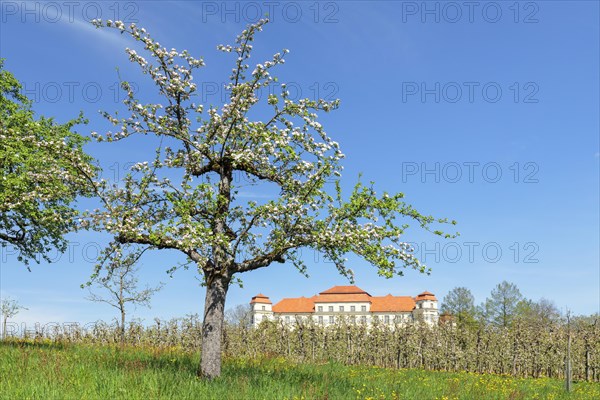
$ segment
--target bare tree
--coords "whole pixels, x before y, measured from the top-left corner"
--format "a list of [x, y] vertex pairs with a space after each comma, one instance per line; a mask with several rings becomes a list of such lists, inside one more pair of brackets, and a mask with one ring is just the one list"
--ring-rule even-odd
[[139, 268], [135, 265], [146, 249], [135, 250], [127, 254], [123, 255], [123, 247], [118, 247], [110, 255], [107, 264], [107, 275], [103, 277], [97, 275], [92, 278], [96, 286], [106, 292], [106, 296], [98, 295], [90, 290], [90, 294], [86, 299], [96, 302], [103, 302], [119, 310], [120, 316], [120, 323], [121, 341], [123, 344], [125, 337], [126, 304], [139, 305], [150, 308], [150, 298], [163, 287], [163, 282], [154, 288], [147, 285], [144, 289], [140, 289], [137, 275]]
[[235, 326], [249, 328], [252, 323], [251, 319], [252, 315], [252, 310], [250, 304], [240, 304], [226, 311], [225, 315], [225, 319], [228, 324]]
[[28, 309], [22, 306], [15, 300], [9, 297], [5, 297], [0, 303], [0, 312], [3, 317], [3, 322], [2, 339], [4, 340], [6, 337], [7, 323], [8, 319], [13, 317], [17, 315], [21, 310], [26, 310]]
[[544, 298], [539, 299], [541, 300], [536, 301], [525, 299], [518, 303], [516, 309], [516, 317], [524, 321], [525, 322], [543, 327], [549, 326], [558, 322], [561, 317], [560, 311], [552, 301]]

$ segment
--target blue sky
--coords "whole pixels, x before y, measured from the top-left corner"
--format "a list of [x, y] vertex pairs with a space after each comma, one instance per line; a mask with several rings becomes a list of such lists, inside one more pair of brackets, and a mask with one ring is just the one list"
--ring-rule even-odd
[[[115, 67], [143, 93], [153, 84], [128, 62], [123, 48], [136, 45], [113, 30], [97, 31], [86, 21], [92, 18], [121, 19], [145, 27], [161, 44], [203, 56], [208, 66], [195, 76], [206, 104], [220, 104], [222, 94], [218, 89], [233, 65], [233, 58], [216, 51], [216, 44], [228, 44], [256, 15], [269, 12], [273, 22], [258, 36], [252, 61], [258, 63], [284, 48], [290, 49], [286, 64], [277, 70], [281, 82], [289, 82], [304, 97], [340, 97], [342, 108], [320, 120], [346, 154], [344, 180], [349, 187], [361, 171], [365, 180], [375, 180], [377, 189], [405, 193], [407, 200], [424, 213], [457, 219], [460, 238], [442, 241], [413, 227], [405, 236], [433, 271], [429, 276], [408, 270], [405, 276], [387, 280], [377, 276], [375, 269], [359, 258], [349, 257], [349, 265], [356, 273], [356, 284], [372, 294], [415, 295], [426, 289], [442, 298], [452, 287], [467, 286], [480, 303], [502, 279], [516, 283], [528, 299], [550, 298], [561, 308], [584, 314], [600, 311], [599, 231], [599, 11], [597, 2], [474, 2], [471, 9], [462, 2], [275, 2], [142, 2], [1, 2], [0, 56], [6, 59], [6, 68], [25, 84], [25, 93], [34, 100], [35, 111], [63, 122], [83, 111], [91, 124], [77, 128], [82, 134], [109, 129], [97, 112], [121, 109]], [[17, 320], [28, 323], [109, 320], [115, 315], [110, 307], [85, 301], [86, 292], [78, 287], [90, 276], [96, 251], [106, 238], [90, 231], [70, 235], [71, 250], [51, 264], [41, 263], [28, 272], [8, 247], [0, 256], [0, 290], [28, 307]], [[230, 289], [227, 307], [248, 302], [259, 291], [277, 301], [283, 297], [308, 296], [346, 281], [316, 253], [305, 252], [311, 278], [306, 279], [286, 263], [242, 275], [244, 286]], [[141, 261], [142, 281], [168, 283], [154, 298], [152, 310], [138, 309], [133, 314], [148, 321], [202, 312], [204, 291], [191, 271], [177, 271], [171, 280], [164, 271], [181, 257], [172, 252], [156, 252]], [[116, 145], [92, 143], [86, 149], [100, 160], [106, 178], [123, 176], [127, 163], [148, 159], [154, 148], [140, 140]]]

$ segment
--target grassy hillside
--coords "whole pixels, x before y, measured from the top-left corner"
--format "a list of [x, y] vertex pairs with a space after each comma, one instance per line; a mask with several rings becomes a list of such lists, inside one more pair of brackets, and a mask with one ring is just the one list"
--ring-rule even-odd
[[226, 359], [224, 366], [223, 376], [214, 382], [205, 382], [194, 377], [199, 354], [188, 354], [177, 349], [97, 347], [83, 345], [67, 346], [45, 343], [10, 342], [0, 344], [0, 399], [96, 399], [100, 398], [135, 399], [370, 399], [600, 399], [600, 383], [576, 383], [571, 394], [564, 393], [563, 382], [550, 379], [521, 379], [505, 376], [411, 370], [399, 370], [371, 367], [351, 367], [333, 363], [321, 364], [295, 364], [281, 358], [263, 359]]

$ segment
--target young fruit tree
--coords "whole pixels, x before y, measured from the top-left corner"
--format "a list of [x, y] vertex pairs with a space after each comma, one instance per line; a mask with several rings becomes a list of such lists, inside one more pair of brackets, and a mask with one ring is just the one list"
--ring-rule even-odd
[[[376, 194], [374, 187], [357, 183], [349, 195], [343, 196], [340, 180], [342, 152], [317, 120], [317, 113], [335, 110], [340, 102], [304, 99], [292, 101], [283, 83], [280, 92], [260, 101], [259, 92], [265, 93], [277, 82], [270, 72], [284, 61], [285, 50], [250, 70], [248, 63], [256, 33], [262, 30], [266, 20], [247, 26], [232, 45], [219, 45], [217, 49], [234, 55], [234, 65], [227, 87], [229, 98], [221, 107], [205, 107], [193, 101], [197, 89], [192, 73], [205, 64], [187, 52], [164, 48], [143, 29], [120, 22], [95, 20], [96, 27], [111, 27], [141, 42], [149, 60], [130, 48], [127, 53], [155, 83], [161, 102], [142, 102], [127, 81], [121, 83], [126, 93], [127, 118], [106, 114], [117, 130], [103, 135], [94, 133], [98, 140], [119, 141], [134, 135], [147, 135], [148, 140], [155, 136], [158, 146], [152, 161], [138, 163], [120, 185], [101, 183], [97, 185], [104, 207], [89, 213], [86, 225], [113, 234], [116, 242], [146, 245], [154, 249], [173, 249], [185, 254], [188, 264], [194, 265], [202, 277], [206, 290], [199, 375], [210, 379], [221, 375], [221, 343], [226, 295], [235, 275], [287, 261], [305, 274], [306, 267], [299, 252], [304, 248], [314, 249], [334, 263], [340, 273], [352, 280], [353, 272], [344, 264], [347, 253], [355, 253], [376, 267], [380, 276], [391, 277], [408, 267], [427, 272], [401, 237], [409, 224], [397, 222], [398, 217], [404, 217], [429, 230], [432, 223], [449, 221], [423, 215], [402, 200], [403, 194]], [[273, 195], [263, 201], [244, 200], [240, 190], [249, 188]], [[452, 236], [436, 230], [437, 235]]]
[[26, 310], [28, 309], [22, 306], [15, 300], [7, 297], [0, 301], [0, 313], [2, 316], [2, 340], [6, 339], [7, 331], [7, 323], [9, 319], [15, 316], [22, 310]]
[[21, 84], [11, 73], [3, 69], [3, 60], [0, 58], [0, 169], [2, 176], [0, 180], [0, 246], [13, 245], [19, 252], [19, 260], [28, 265], [29, 261], [40, 255], [49, 261], [48, 252], [55, 249], [63, 253], [68, 245], [63, 235], [76, 228], [75, 219], [77, 212], [71, 205], [78, 196], [92, 194], [91, 184], [96, 172], [91, 157], [85, 154], [82, 147], [87, 139], [71, 131], [74, 125], [85, 122], [81, 116], [64, 124], [56, 124], [52, 118], [35, 118], [29, 99], [21, 94]]
[[119, 328], [121, 344], [125, 342], [125, 325], [128, 305], [150, 307], [151, 297], [162, 288], [163, 284], [153, 287], [147, 285], [142, 289], [139, 284], [138, 274], [139, 268], [136, 264], [146, 249], [137, 249], [129, 250], [122, 247], [134, 247], [132, 246], [120, 246], [111, 250], [109, 259], [104, 262], [107, 272], [105, 276], [95, 275], [93, 280], [98, 288], [102, 290], [105, 294], [99, 294], [90, 290], [90, 294], [87, 299], [94, 302], [100, 302], [105, 303], [119, 310], [120, 318]]

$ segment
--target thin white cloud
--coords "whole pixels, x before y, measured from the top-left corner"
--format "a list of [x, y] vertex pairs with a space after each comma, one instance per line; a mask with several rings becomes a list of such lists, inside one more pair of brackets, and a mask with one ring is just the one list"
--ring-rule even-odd
[[[116, 34], [113, 30], [101, 29], [96, 28], [88, 21], [83, 18], [82, 4], [72, 4], [68, 6], [59, 2], [52, 6], [46, 5], [38, 1], [25, 0], [27, 1], [16, 2], [12, 3], [18, 8], [17, 15], [25, 16], [35, 12], [39, 14], [36, 19], [46, 25], [53, 26], [58, 24], [65, 27], [71, 27], [81, 33], [82, 32], [102, 38], [103, 42], [108, 42], [118, 44], [122, 47], [126, 39], [123, 35]], [[107, 8], [111, 3], [105, 3]], [[98, 5], [103, 3], [94, 3]]]

